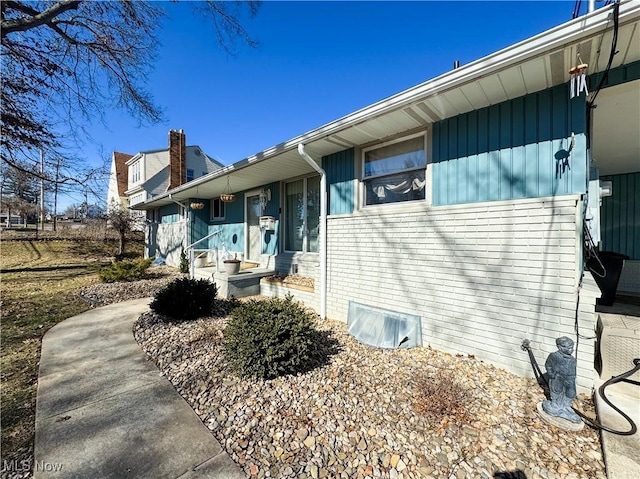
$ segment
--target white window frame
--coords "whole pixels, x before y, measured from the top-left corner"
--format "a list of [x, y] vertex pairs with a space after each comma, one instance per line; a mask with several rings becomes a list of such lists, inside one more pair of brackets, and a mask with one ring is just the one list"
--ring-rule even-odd
[[303, 237], [302, 250], [291, 250], [287, 249], [287, 240], [286, 236], [287, 232], [288, 213], [286, 205], [287, 199], [287, 185], [298, 181], [303, 180], [303, 202], [306, 206], [308, 203], [308, 193], [307, 180], [310, 178], [318, 178], [320, 176], [316, 174], [315, 174], [294, 178], [284, 182], [283, 189], [284, 224], [282, 229], [283, 239], [282, 243], [284, 252], [296, 254], [306, 254], [317, 255], [319, 252], [308, 251], [309, 240], [308, 231], [308, 227], [307, 208], [304, 209], [303, 214], [303, 223], [304, 233]]
[[141, 160], [138, 160], [132, 164], [131, 165], [131, 183], [132, 185], [140, 182], [141, 180]]
[[[226, 206], [224, 202], [219, 197], [210, 200], [210, 220], [215, 221], [217, 221], [224, 220], [226, 216]], [[214, 211], [215, 213], [215, 210], [214, 205], [216, 201], [219, 202], [220, 207], [222, 212], [222, 216], [215, 216]]]
[[[360, 181], [361, 185], [360, 192], [360, 202], [361, 208], [367, 209], [372, 208], [381, 208], [389, 207], [393, 205], [403, 205], [421, 203], [429, 203], [430, 191], [430, 178], [429, 171], [430, 157], [428, 147], [428, 136], [426, 131], [400, 137], [395, 139], [380, 143], [375, 144], [362, 149], [360, 155]], [[423, 137], [423, 149], [425, 156], [425, 166], [411, 168], [392, 173], [367, 176], [365, 174], [365, 160], [367, 152], [385, 147], [394, 144], [414, 139], [419, 137]], [[374, 179], [397, 174], [420, 170], [424, 170], [425, 174], [425, 198], [416, 200], [400, 201], [378, 204], [366, 204], [366, 182]]]

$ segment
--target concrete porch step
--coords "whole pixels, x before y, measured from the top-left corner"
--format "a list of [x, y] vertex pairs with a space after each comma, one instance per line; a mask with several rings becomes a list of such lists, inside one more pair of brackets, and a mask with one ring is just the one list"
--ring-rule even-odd
[[194, 278], [199, 279], [206, 279], [215, 283], [218, 288], [218, 297], [223, 298], [236, 297], [236, 298], [256, 295], [260, 295], [260, 280], [264, 277], [270, 276], [276, 274], [275, 269], [257, 267], [240, 270], [238, 274], [232, 275], [228, 275], [223, 272], [217, 272], [215, 267], [195, 268], [194, 274]]

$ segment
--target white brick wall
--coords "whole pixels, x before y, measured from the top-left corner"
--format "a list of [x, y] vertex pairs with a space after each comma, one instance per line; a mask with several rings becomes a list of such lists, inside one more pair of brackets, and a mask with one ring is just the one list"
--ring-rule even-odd
[[291, 294], [297, 300], [302, 302], [307, 306], [319, 311], [320, 307], [319, 294], [316, 287], [313, 292], [290, 288], [282, 285], [265, 282], [260, 282], [260, 295], [279, 297], [284, 298], [287, 294]]
[[[576, 340], [574, 328], [577, 299], [577, 196], [564, 196], [439, 207], [379, 208], [372, 213], [363, 211], [350, 216], [330, 216], [328, 220], [328, 318], [346, 321], [349, 300], [422, 316], [424, 344], [447, 352], [470, 354], [521, 375], [532, 375], [527, 354], [521, 350], [521, 341], [526, 338], [531, 340], [538, 362], [543, 365], [547, 355], [556, 349], [554, 340], [563, 334]], [[578, 352], [579, 366], [579, 385], [583, 391], [591, 388], [593, 377], [593, 340], [581, 339]], [[586, 295], [579, 310], [581, 334], [591, 337], [594, 330], [593, 297]]]
[[623, 267], [620, 278], [617, 291], [621, 293], [640, 293], [640, 261], [636, 260], [626, 260]]
[[180, 265], [180, 256], [183, 244], [186, 234], [186, 222], [183, 221], [174, 223], [163, 223], [157, 225], [157, 254], [163, 255], [166, 259], [166, 264], [170, 266], [178, 268]]

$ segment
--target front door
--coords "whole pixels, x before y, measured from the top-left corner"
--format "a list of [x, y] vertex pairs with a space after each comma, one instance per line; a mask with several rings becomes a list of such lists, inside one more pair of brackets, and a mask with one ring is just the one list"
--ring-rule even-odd
[[262, 251], [262, 231], [260, 227], [260, 215], [261, 213], [260, 198], [259, 194], [246, 196], [245, 208], [246, 210], [245, 217], [247, 232], [246, 259], [253, 262], [259, 262]]

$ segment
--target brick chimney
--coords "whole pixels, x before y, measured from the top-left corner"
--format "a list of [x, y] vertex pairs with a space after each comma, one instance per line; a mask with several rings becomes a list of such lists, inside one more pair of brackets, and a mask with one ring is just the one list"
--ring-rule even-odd
[[175, 188], [185, 183], [186, 181], [186, 137], [183, 130], [169, 130], [169, 150], [170, 170], [169, 189]]

